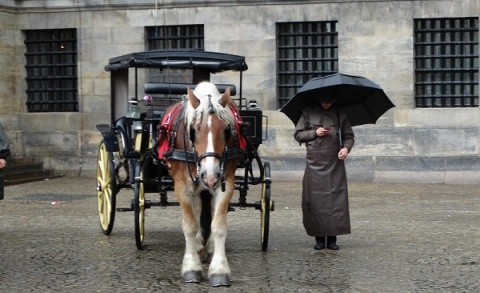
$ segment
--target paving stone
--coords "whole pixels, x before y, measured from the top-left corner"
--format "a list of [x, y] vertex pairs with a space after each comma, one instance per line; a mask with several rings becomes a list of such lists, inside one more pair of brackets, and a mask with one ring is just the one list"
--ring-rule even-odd
[[[349, 183], [352, 234], [338, 237], [339, 251], [326, 250], [314, 251], [314, 239], [306, 235], [303, 228], [300, 203], [301, 179], [284, 176], [279, 180], [272, 179], [272, 198], [275, 202], [275, 210], [271, 214], [268, 252], [261, 251], [260, 230], [260, 212], [252, 208], [238, 209], [228, 214], [227, 254], [232, 272], [230, 288], [214, 288], [215, 292], [477, 292], [480, 288], [479, 274], [480, 270], [480, 201], [477, 185], [413, 184], [398, 184], [353, 182]], [[117, 212], [112, 234], [107, 236], [102, 233], [99, 226], [94, 178], [63, 177], [57, 179], [5, 187], [5, 200], [0, 201], [0, 292], [212, 292], [207, 282], [196, 284], [183, 284], [180, 274], [184, 243], [181, 227], [181, 211], [177, 205], [165, 208], [153, 207], [146, 211], [145, 246], [140, 252], [135, 246], [133, 212]], [[118, 195], [118, 206], [128, 206], [133, 196], [132, 190], [122, 190]], [[250, 203], [260, 199], [260, 186], [251, 186], [247, 198]], [[147, 199], [157, 199], [156, 194], [147, 194]], [[174, 200], [173, 192], [169, 197]]]

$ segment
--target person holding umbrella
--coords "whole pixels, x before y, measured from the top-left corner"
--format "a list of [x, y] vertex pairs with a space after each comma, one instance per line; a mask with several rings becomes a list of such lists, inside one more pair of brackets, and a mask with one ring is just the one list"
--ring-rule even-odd
[[313, 249], [318, 250], [326, 248], [338, 251], [337, 235], [351, 234], [350, 222], [347, 179], [344, 161], [350, 152], [354, 144], [354, 134], [349, 120], [345, 113], [338, 108], [333, 97], [326, 96], [314, 101], [310, 107], [305, 107], [296, 125], [294, 136], [295, 140], [305, 144], [307, 151], [305, 172], [303, 178], [302, 204], [303, 222], [307, 234], [315, 237], [316, 243]]
[[301, 143], [305, 143], [307, 149], [305, 173], [303, 179], [302, 203], [303, 221], [307, 234], [316, 238], [315, 249], [329, 248], [335, 250], [340, 249], [335, 240], [337, 235], [350, 234], [350, 223], [347, 180], [344, 161], [349, 154], [354, 144], [354, 134], [351, 127], [366, 124], [374, 124], [386, 112], [395, 106], [379, 85], [365, 77], [349, 75], [341, 73], [335, 73], [330, 75], [312, 78], [301, 87], [295, 95], [280, 109], [295, 125], [294, 138]]

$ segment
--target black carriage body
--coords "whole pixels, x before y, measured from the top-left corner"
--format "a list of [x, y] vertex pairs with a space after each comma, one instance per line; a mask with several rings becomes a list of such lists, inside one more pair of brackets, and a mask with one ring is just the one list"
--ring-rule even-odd
[[[97, 129], [102, 133], [103, 140], [99, 147], [97, 173], [97, 193], [101, 226], [104, 234], [111, 234], [115, 211], [135, 211], [135, 238], [138, 249], [142, 248], [145, 209], [155, 206], [179, 205], [168, 201], [167, 191], [173, 191], [173, 180], [155, 154], [157, 130], [165, 109], [156, 107], [155, 98], [164, 95], [186, 95], [188, 88], [193, 89], [200, 81], [210, 81], [211, 74], [234, 71], [239, 73], [238, 87], [233, 84], [215, 84], [221, 93], [229, 86], [231, 95], [239, 108], [243, 123], [241, 130], [248, 143], [245, 162], [238, 166], [244, 170], [244, 176], [235, 176], [235, 189], [240, 192], [239, 203], [231, 203], [231, 206], [252, 207], [261, 211], [262, 249], [266, 250], [268, 242], [268, 229], [269, 213], [273, 208], [273, 201], [270, 201], [270, 166], [268, 162], [264, 163], [259, 158], [257, 150], [263, 139], [263, 122], [265, 117], [260, 109], [255, 106], [248, 105], [242, 96], [242, 72], [248, 69], [244, 56], [190, 49], [158, 50], [133, 53], [111, 58], [105, 68], [110, 74], [111, 94], [110, 99], [110, 125], [105, 124], [97, 125]], [[157, 82], [147, 75], [149, 69], [164, 71], [174, 69], [189, 71], [190, 81], [183, 78], [177, 82], [168, 77], [168, 82]], [[131, 189], [135, 192], [131, 207], [115, 208], [116, 196], [121, 188]], [[262, 184], [262, 199], [254, 203], [247, 203], [246, 197], [249, 184]], [[161, 196], [159, 202], [145, 199], [145, 193], [157, 193]], [[136, 116], [126, 114], [133, 109], [131, 105], [137, 105]], [[145, 101], [143, 96], [152, 98], [152, 101]], [[122, 178], [119, 174], [120, 169], [125, 171]]]

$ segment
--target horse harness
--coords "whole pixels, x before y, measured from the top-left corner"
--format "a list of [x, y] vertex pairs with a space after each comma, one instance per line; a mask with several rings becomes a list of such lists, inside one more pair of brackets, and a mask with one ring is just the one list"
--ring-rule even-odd
[[[196, 164], [197, 176], [193, 176], [189, 164], [187, 166], [192, 181], [196, 184], [198, 183], [198, 176], [201, 160], [207, 157], [214, 157], [220, 160], [221, 172], [221, 181], [222, 191], [225, 191], [225, 169], [224, 167], [228, 160], [234, 159], [239, 157], [245, 160], [246, 154], [246, 140], [239, 128], [244, 124], [236, 108], [228, 106], [234, 117], [235, 126], [229, 125], [225, 130], [225, 141], [233, 140], [233, 146], [229, 147], [227, 143], [223, 152], [221, 155], [215, 152], [208, 152], [198, 155], [195, 150], [195, 129], [191, 126], [187, 133], [187, 125], [183, 122], [185, 117], [185, 104], [184, 100], [174, 105], [165, 113], [159, 126], [159, 133], [157, 155], [162, 163], [166, 166], [168, 160], [173, 160], [182, 161]], [[179, 130], [183, 125], [183, 149], [175, 148], [175, 144]], [[188, 150], [186, 134], [189, 133], [189, 138], [192, 145]], [[211, 107], [211, 113], [215, 110]]]

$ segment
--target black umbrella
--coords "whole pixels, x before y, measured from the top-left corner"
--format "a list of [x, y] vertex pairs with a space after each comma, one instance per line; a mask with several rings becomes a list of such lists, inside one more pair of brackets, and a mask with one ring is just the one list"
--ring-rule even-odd
[[304, 108], [309, 107], [321, 99], [334, 100], [338, 107], [342, 109], [346, 114], [349, 119], [352, 126], [367, 124], [374, 124], [386, 111], [395, 106], [390, 100], [379, 86], [367, 78], [359, 76], [354, 76], [338, 73], [330, 75], [311, 79], [301, 87], [297, 94], [286, 103], [280, 111], [287, 115], [291, 119], [294, 124], [297, 124]]

